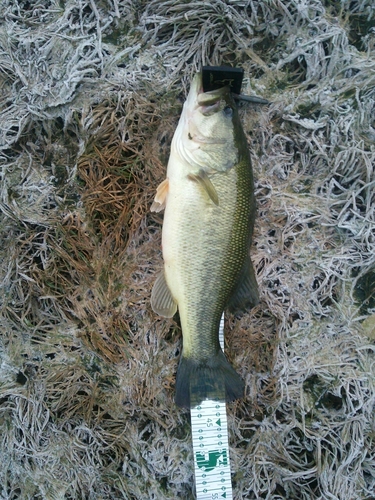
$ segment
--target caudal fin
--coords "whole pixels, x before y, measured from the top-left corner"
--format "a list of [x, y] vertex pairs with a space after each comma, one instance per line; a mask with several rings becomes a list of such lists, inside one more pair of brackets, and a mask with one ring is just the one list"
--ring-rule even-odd
[[237, 373], [227, 360], [223, 352], [219, 351], [215, 357], [202, 361], [197, 361], [191, 358], [182, 356], [178, 367], [176, 383], [176, 392], [175, 401], [178, 406], [186, 408], [190, 408], [191, 404], [198, 405], [205, 399], [224, 400], [228, 402], [243, 397], [244, 391], [244, 383]]

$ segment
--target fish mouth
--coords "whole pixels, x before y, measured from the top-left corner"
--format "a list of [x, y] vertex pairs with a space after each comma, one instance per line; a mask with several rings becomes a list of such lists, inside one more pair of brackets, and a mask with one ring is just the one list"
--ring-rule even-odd
[[203, 90], [202, 77], [202, 73], [197, 73], [194, 78], [191, 88], [191, 93], [194, 97], [194, 108], [197, 109], [204, 114], [212, 114], [220, 110], [223, 104], [223, 101], [227, 102], [227, 97], [230, 92], [229, 86], [224, 87], [205, 92]]

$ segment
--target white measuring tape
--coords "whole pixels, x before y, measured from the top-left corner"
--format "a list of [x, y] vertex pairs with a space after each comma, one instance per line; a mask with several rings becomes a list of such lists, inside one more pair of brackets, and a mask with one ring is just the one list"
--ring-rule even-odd
[[[197, 500], [219, 500], [223, 499], [232, 500], [232, 489], [230, 469], [229, 448], [226, 408], [226, 403], [207, 399], [197, 406], [191, 407], [191, 421], [194, 459], [195, 473], [196, 495]], [[219, 331], [219, 343], [224, 350], [224, 313], [221, 319]]]

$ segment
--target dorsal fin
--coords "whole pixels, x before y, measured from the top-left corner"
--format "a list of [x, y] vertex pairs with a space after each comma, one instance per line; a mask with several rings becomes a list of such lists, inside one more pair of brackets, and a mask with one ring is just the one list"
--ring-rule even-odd
[[249, 256], [247, 256], [244, 264], [236, 287], [227, 305], [228, 309], [233, 312], [237, 310], [242, 310], [253, 307], [259, 303], [259, 296], [258, 287], [253, 266]]

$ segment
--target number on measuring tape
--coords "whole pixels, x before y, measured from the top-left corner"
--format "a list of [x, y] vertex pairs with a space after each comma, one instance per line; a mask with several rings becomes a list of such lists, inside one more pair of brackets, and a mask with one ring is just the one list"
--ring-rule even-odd
[[229, 451], [227, 425], [226, 406], [224, 402], [220, 402], [209, 400], [201, 402], [201, 405], [191, 408], [191, 416], [195, 469], [195, 479], [197, 496], [197, 500], [232, 499], [232, 491], [230, 471]]

